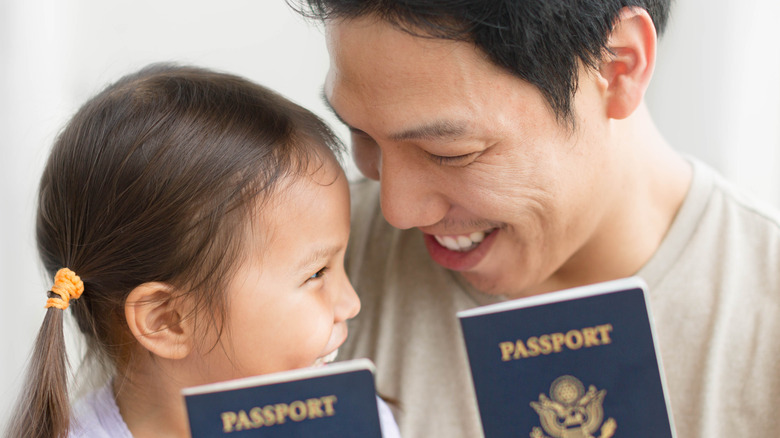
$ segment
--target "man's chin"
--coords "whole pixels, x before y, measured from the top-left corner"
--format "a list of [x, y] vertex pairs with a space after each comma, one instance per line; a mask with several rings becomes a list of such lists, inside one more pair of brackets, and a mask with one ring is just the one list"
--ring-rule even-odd
[[497, 297], [506, 297], [510, 292], [506, 286], [502, 285], [496, 276], [482, 274], [477, 271], [459, 272], [459, 274], [465, 281], [480, 293]]

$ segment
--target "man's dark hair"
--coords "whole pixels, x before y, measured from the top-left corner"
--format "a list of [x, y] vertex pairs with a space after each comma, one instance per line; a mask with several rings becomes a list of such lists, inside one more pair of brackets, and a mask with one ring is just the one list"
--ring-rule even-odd
[[560, 121], [572, 121], [572, 99], [577, 89], [579, 61], [595, 69], [607, 53], [607, 39], [623, 7], [636, 6], [647, 10], [659, 35], [663, 32], [669, 13], [671, 0], [287, 0], [288, 4], [305, 17], [323, 20], [334, 18], [353, 18], [372, 15], [384, 20], [404, 31], [415, 35], [472, 42], [496, 64], [539, 88]]

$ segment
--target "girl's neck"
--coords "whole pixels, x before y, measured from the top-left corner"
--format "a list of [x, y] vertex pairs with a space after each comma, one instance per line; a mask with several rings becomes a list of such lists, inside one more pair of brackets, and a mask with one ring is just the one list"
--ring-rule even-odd
[[190, 433], [184, 401], [180, 394], [181, 388], [185, 386], [178, 383], [175, 374], [169, 373], [158, 362], [151, 365], [156, 367], [154, 372], [135, 372], [117, 376], [114, 380], [114, 392], [119, 410], [134, 438], [159, 437], [189, 437]]

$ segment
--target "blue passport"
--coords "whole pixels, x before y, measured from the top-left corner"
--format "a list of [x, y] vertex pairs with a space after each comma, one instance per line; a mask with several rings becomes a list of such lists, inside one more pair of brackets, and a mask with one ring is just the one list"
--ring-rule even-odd
[[288, 371], [188, 388], [182, 391], [188, 415], [192, 438], [221, 437], [328, 437], [381, 438], [374, 380], [374, 365], [369, 359], [357, 359], [330, 364], [320, 367]]
[[645, 283], [637, 277], [623, 279], [489, 305], [458, 313], [462, 328], [483, 428], [487, 438], [510, 437], [555, 438], [666, 438], [675, 436], [662, 366], [654, 332]]

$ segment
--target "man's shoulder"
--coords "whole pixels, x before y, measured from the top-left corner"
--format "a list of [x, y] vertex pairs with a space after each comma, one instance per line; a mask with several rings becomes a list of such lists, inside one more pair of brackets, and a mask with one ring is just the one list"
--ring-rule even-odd
[[731, 228], [743, 234], [743, 237], [754, 236], [769, 239], [766, 243], [775, 243], [780, 242], [780, 208], [758, 197], [744, 188], [738, 186], [717, 173], [713, 171], [713, 190], [710, 200], [712, 208], [708, 211], [714, 212], [720, 216], [721, 221], [730, 224]]
[[780, 287], [780, 209], [758, 198], [728, 180], [708, 166], [696, 163], [696, 171], [699, 175], [698, 192], [691, 195], [692, 203], [700, 206], [681, 213], [681, 223], [670, 231], [667, 240], [674, 244], [664, 248], [665, 254], [674, 256], [672, 260], [665, 261], [673, 275], [667, 275], [665, 279], [676, 278], [675, 285], [689, 284], [695, 278], [698, 283], [709, 285], [706, 289], [713, 289], [725, 292], [732, 290], [726, 285], [739, 284], [738, 296], [746, 298], [748, 294], [758, 301], [768, 298], [775, 302], [780, 302], [778, 291]]
[[706, 187], [706, 205], [703, 210], [703, 214], [711, 216], [716, 215], [720, 217], [721, 221], [727, 221], [733, 224], [741, 224], [749, 228], [751, 233], [780, 231], [780, 207], [758, 197], [744, 188], [738, 186], [714, 169], [700, 161], [693, 160], [695, 171], [699, 179], [707, 182], [707, 184], [699, 184], [702, 188]]
[[780, 213], [772, 206], [758, 200], [722, 176], [717, 170], [700, 161], [688, 156], [693, 168], [693, 177], [689, 191], [672, 224], [654, 255], [639, 273], [653, 288], [690, 289], [693, 283], [704, 285], [693, 289], [722, 290], [727, 278], [741, 282], [740, 278], [754, 278], [768, 285], [779, 285], [780, 259]]

